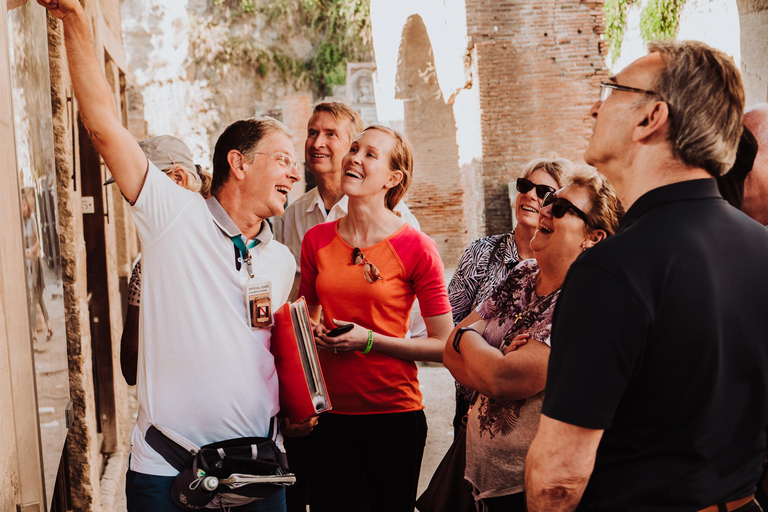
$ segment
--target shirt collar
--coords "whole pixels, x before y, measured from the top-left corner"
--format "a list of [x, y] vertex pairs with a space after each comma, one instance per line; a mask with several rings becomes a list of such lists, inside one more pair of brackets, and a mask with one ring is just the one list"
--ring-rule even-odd
[[515, 263], [520, 260], [516, 246], [514, 236], [515, 230], [513, 229], [507, 236], [504, 259], [505, 266], [511, 263]]
[[625, 229], [649, 211], [656, 207], [666, 203], [702, 199], [723, 199], [717, 187], [716, 181], [713, 177], [679, 182], [657, 188], [646, 193], [636, 200], [628, 210], [620, 223], [618, 231]]
[[[215, 197], [212, 196], [205, 201], [208, 207], [216, 224], [226, 236], [230, 237], [237, 236], [243, 236], [241, 231]], [[268, 245], [272, 241], [273, 237], [269, 223], [263, 220], [259, 234], [255, 237], [264, 245]]]
[[[309, 192], [314, 194], [305, 212], [310, 214], [313, 210], [317, 209], [322, 212], [324, 217], [327, 217], [324, 202], [318, 188], [316, 187]], [[347, 213], [348, 198], [345, 194], [330, 210], [338, 209], [345, 214]]]

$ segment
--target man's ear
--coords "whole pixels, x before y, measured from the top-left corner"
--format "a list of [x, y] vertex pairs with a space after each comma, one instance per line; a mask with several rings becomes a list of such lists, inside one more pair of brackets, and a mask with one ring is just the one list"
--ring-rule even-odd
[[390, 189], [396, 186], [402, 181], [403, 177], [403, 172], [398, 170], [396, 171], [392, 171], [389, 180], [385, 184], [385, 188]]
[[662, 101], [656, 101], [651, 104], [642, 106], [637, 110], [644, 111], [645, 115], [640, 119], [633, 132], [633, 142], [637, 142], [650, 137], [655, 134], [666, 130], [666, 127], [669, 116], [669, 108], [667, 103]]
[[245, 177], [245, 173], [244, 164], [246, 160], [243, 154], [237, 150], [233, 149], [227, 153], [227, 160], [229, 164], [231, 174], [236, 180], [242, 181]]

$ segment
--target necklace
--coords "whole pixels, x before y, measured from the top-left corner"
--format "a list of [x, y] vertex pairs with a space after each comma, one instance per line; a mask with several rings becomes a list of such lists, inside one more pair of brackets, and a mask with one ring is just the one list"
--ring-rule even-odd
[[[370, 239], [375, 239], [380, 232], [387, 226], [393, 215], [392, 209], [391, 211], [390, 209], [389, 214], [389, 215], [386, 220], [373, 235], [369, 237], [367, 236], [363, 239], [367, 242]], [[362, 245], [366, 245], [364, 244], [359, 244]]]
[[537, 315], [540, 313], [538, 310], [540, 306], [544, 305], [545, 302], [550, 301], [556, 292], [560, 290], [560, 287], [545, 295], [539, 295], [535, 287], [540, 283], [542, 275], [538, 274], [531, 292], [531, 301], [517, 313], [513, 316], [513, 331], [516, 325], [522, 320], [532, 320], [528, 318], [532, 315]]

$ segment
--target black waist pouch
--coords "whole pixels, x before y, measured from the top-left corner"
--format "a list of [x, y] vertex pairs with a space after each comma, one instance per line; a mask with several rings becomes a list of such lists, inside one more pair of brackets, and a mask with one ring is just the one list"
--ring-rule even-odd
[[276, 435], [275, 420], [273, 420], [268, 437], [253, 437], [232, 439], [206, 445], [198, 449], [190, 442], [179, 443], [171, 437], [178, 439], [179, 434], [174, 432], [169, 436], [168, 430], [161, 427], [150, 426], [145, 434], [146, 442], [179, 472], [172, 485], [171, 496], [175, 504], [185, 510], [213, 509], [243, 505], [269, 496], [295, 482], [295, 476], [289, 472], [285, 452], [275, 443]]

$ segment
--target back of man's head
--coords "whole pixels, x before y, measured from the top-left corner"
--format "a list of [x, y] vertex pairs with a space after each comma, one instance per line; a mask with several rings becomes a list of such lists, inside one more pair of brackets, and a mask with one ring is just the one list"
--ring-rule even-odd
[[211, 195], [216, 195], [228, 180], [230, 175], [230, 168], [228, 157], [229, 151], [236, 150], [243, 154], [248, 161], [252, 161], [264, 139], [272, 134], [281, 132], [290, 138], [292, 137], [290, 130], [283, 124], [272, 118], [267, 116], [258, 118], [248, 118], [236, 121], [227, 127], [217, 140], [214, 151], [213, 160], [213, 174], [211, 188]]
[[747, 176], [744, 186], [744, 198], [742, 210], [751, 217], [764, 225], [768, 225], [768, 103], [761, 103], [749, 108], [744, 116], [744, 123], [752, 132], [757, 140], [758, 148], [751, 172]]
[[318, 114], [322, 112], [326, 112], [331, 114], [337, 122], [349, 121], [349, 138], [350, 142], [357, 138], [362, 131], [364, 126], [362, 119], [357, 111], [342, 102], [321, 100], [315, 104], [310, 118], [308, 124], [312, 124]]
[[665, 41], [649, 43], [648, 49], [652, 53], [659, 53], [666, 66], [657, 77], [653, 90], [669, 105], [669, 140], [674, 156], [687, 165], [702, 168], [714, 176], [720, 176], [733, 166], [741, 133], [745, 96], [740, 73], [732, 58], [723, 52], [698, 41]]

